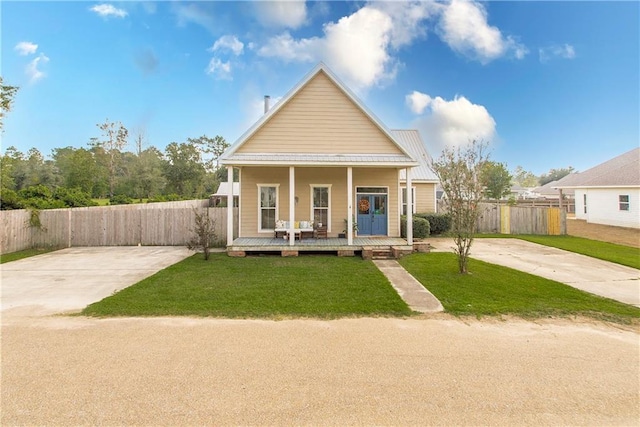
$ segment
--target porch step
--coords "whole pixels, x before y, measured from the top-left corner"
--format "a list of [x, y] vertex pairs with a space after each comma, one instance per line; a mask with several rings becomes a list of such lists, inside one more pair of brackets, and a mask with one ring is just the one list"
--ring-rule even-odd
[[375, 248], [372, 253], [372, 259], [375, 260], [386, 260], [395, 259], [395, 257], [393, 251], [391, 247], [388, 247], [384, 248]]
[[363, 258], [370, 259], [395, 259], [395, 255], [391, 246], [383, 246], [385, 247], [363, 248]]

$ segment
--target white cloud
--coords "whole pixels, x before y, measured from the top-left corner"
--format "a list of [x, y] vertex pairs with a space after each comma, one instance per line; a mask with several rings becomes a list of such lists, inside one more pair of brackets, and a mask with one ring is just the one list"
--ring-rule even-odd
[[452, 0], [452, 2], [444, 8], [438, 26], [438, 33], [441, 39], [449, 45], [454, 51], [477, 60], [484, 64], [511, 53], [518, 59], [522, 59], [528, 52], [527, 48], [510, 36], [504, 37], [499, 29], [489, 25], [487, 13], [483, 5], [474, 1], [462, 0]]
[[31, 42], [26, 41], [22, 41], [17, 44], [14, 48], [18, 53], [20, 55], [27, 56], [25, 55], [35, 54], [38, 48], [38, 45]]
[[539, 49], [539, 58], [540, 62], [545, 63], [554, 58], [571, 59], [575, 58], [576, 54], [573, 46], [569, 44], [564, 44], [562, 45], [554, 45], [542, 48]]
[[41, 54], [28, 63], [26, 67], [25, 71], [29, 79], [29, 82], [33, 84], [45, 77], [47, 75], [38, 67], [41, 67], [48, 62], [49, 62], [49, 58], [45, 55], [41, 53]]
[[417, 91], [413, 91], [413, 92], [405, 97], [406, 102], [409, 107], [413, 113], [418, 114], [422, 114], [426, 107], [431, 103], [432, 99], [429, 95]]
[[208, 65], [206, 70], [206, 74], [213, 75], [215, 78], [225, 80], [232, 80], [232, 67], [230, 61], [224, 62], [219, 59], [214, 57], [210, 61]]
[[212, 47], [207, 50], [212, 52], [221, 51], [229, 51], [237, 56], [243, 53], [244, 44], [238, 40], [237, 36], [231, 35], [225, 35], [216, 40]]
[[287, 1], [257, 1], [254, 3], [256, 10], [257, 19], [266, 27], [283, 28], [289, 28], [296, 29], [303, 25], [307, 20], [307, 9], [305, 0], [289, 0]]
[[390, 33], [391, 46], [396, 49], [413, 42], [416, 38], [425, 37], [427, 33], [427, 28], [424, 24], [424, 21], [436, 15], [442, 9], [440, 4], [433, 2], [411, 1], [387, 1], [383, 2], [376, 1], [368, 3], [368, 6], [381, 11], [390, 17], [393, 24]]
[[183, 27], [190, 23], [194, 23], [201, 26], [211, 32], [214, 32], [218, 30], [213, 18], [214, 14], [213, 9], [217, 3], [213, 2], [185, 3], [175, 1], [170, 3], [172, 13], [174, 13], [176, 17], [178, 26]]
[[365, 6], [349, 16], [341, 18], [338, 22], [325, 23], [323, 37], [318, 37], [295, 39], [287, 32], [272, 38], [264, 45], [258, 49], [258, 54], [265, 57], [276, 57], [285, 61], [308, 62], [324, 61], [354, 89], [367, 88], [384, 80], [395, 76], [396, 62], [389, 52], [393, 22], [390, 16], [375, 8]]
[[287, 32], [285, 32], [268, 40], [267, 43], [258, 49], [258, 55], [266, 57], [275, 57], [287, 61], [311, 62], [319, 60], [322, 55], [322, 40], [316, 37], [305, 39], [296, 40]]
[[452, 100], [446, 100], [440, 97], [433, 98], [426, 94], [415, 91], [406, 98], [409, 106], [414, 112], [428, 110], [426, 114], [417, 119], [414, 124], [421, 132], [427, 145], [436, 153], [447, 147], [456, 147], [466, 144], [473, 139], [491, 141], [496, 135], [496, 122], [484, 106], [472, 103], [466, 98], [462, 96], [457, 96]]
[[103, 17], [109, 17], [114, 16], [112, 17], [124, 18], [129, 14], [123, 9], [119, 9], [110, 4], [103, 3], [105, 4], [99, 4], [92, 7], [89, 9], [92, 11]]

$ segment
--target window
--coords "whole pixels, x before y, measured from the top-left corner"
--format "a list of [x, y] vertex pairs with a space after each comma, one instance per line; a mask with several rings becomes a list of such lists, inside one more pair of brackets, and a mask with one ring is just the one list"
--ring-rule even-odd
[[619, 195], [619, 210], [622, 211], [629, 211], [630, 207], [629, 199], [629, 195]]
[[262, 184], [258, 184], [259, 202], [259, 231], [271, 231], [275, 229], [275, 225], [277, 212], [278, 188], [278, 185]]
[[[406, 187], [402, 187], [402, 215], [406, 215], [407, 213]], [[412, 186], [412, 213], [416, 213], [417, 212], [416, 207], [416, 188]]]
[[313, 185], [311, 186], [312, 194], [312, 217], [315, 225], [320, 224], [320, 223], [329, 227], [330, 221], [330, 186]]
[[585, 194], [583, 194], [583, 202], [584, 212], [586, 215], [587, 211], [587, 195]]

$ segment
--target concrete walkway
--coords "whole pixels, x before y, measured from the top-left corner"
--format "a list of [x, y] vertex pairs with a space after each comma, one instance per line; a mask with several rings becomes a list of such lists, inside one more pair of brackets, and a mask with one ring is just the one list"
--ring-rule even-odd
[[[581, 290], [628, 304], [640, 307], [640, 270], [582, 255], [517, 239], [482, 238], [474, 240], [470, 254], [472, 258], [522, 271], [566, 284]], [[452, 239], [430, 239], [432, 250], [442, 252], [451, 251], [454, 245]]]
[[164, 268], [180, 261], [194, 253], [183, 247], [81, 247], [65, 249], [0, 265], [2, 285], [1, 290], [1, 309], [3, 318], [10, 314], [21, 316], [46, 315], [59, 313], [79, 311], [89, 304], [101, 300], [117, 291], [132, 285]]
[[378, 268], [389, 280], [402, 299], [407, 303], [412, 310], [423, 313], [427, 313], [440, 312], [444, 310], [442, 305], [438, 299], [432, 294], [417, 280], [410, 274], [395, 260], [374, 260], [374, 263]]

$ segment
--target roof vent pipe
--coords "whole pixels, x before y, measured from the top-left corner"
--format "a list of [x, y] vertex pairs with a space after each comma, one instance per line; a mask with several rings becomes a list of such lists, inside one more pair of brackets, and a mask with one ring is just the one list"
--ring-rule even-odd
[[270, 104], [270, 97], [269, 95], [265, 95], [264, 98], [264, 113], [266, 114], [268, 111], [270, 107], [269, 102]]

